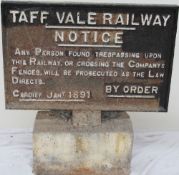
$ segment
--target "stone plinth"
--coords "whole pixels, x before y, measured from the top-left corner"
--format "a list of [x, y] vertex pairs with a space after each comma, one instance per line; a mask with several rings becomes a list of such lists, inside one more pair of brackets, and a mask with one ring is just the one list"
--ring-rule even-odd
[[130, 165], [133, 136], [132, 125], [130, 120], [127, 114], [123, 112], [120, 113], [116, 112], [113, 113], [109, 112], [102, 112], [102, 121], [101, 125], [95, 126], [91, 125], [78, 127], [72, 124], [73, 120], [70, 116], [72, 114], [69, 112], [49, 112], [46, 111], [42, 112], [38, 112], [35, 124], [33, 139], [34, 167], [34, 173], [37, 175], [110, 175], [129, 175], [130, 171]]

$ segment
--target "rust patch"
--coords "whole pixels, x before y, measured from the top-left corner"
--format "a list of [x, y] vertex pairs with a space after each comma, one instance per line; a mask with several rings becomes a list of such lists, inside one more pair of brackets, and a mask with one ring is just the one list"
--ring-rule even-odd
[[68, 175], [97, 175], [99, 174], [95, 174], [97, 173], [93, 170], [89, 168], [87, 168], [83, 167], [85, 168], [80, 168], [72, 170], [72, 172]]

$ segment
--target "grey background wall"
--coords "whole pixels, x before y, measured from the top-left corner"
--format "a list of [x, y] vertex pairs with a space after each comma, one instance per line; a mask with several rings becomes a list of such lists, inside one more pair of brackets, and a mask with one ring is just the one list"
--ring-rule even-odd
[[[137, 113], [131, 112], [129, 113], [131, 117], [133, 124], [134, 130], [138, 130], [159, 131], [164, 131], [179, 130], [179, 29], [177, 33], [176, 45], [174, 61], [172, 78], [171, 85], [170, 99], [169, 104], [169, 109], [168, 113]], [[14, 128], [32, 128], [34, 123], [35, 118], [37, 111], [32, 111], [26, 110], [27, 111], [18, 110], [20, 111], [14, 110], [5, 110], [4, 97], [4, 85], [3, 68], [2, 45], [0, 41], [0, 129], [7, 128], [9, 129]], [[160, 4], [179, 5], [179, 0], [137, 0], [97, 0], [99, 1], [93, 0], [75, 0], [71, 1], [65, 0], [61, 1], [61, 2], [79, 2], [90, 3], [88, 2], [95, 3], [124, 3], [155, 4]], [[35, 0], [38, 1], [43, 1], [41, 0]], [[55, 1], [59, 2], [61, 0]], [[29, 1], [25, 0], [23, 1]]]

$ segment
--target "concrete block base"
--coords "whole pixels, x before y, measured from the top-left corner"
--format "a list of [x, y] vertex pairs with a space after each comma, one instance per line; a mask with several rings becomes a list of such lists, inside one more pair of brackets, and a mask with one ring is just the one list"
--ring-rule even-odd
[[123, 112], [102, 112], [102, 120], [101, 125], [96, 126], [92, 125], [84, 126], [79, 126], [73, 125], [70, 115], [72, 113], [63, 111], [58, 112], [42, 111], [43, 112], [38, 112], [35, 124], [33, 136], [33, 151], [34, 159], [33, 166], [35, 175], [110, 175], [130, 175], [130, 164], [132, 148], [133, 136], [132, 124], [127, 114]]

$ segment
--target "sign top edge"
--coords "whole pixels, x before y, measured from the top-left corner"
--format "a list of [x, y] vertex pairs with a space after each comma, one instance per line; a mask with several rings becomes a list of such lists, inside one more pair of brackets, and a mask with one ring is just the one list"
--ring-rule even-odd
[[39, 5], [43, 4], [45, 5], [47, 4], [48, 6], [50, 2], [50, 4], [67, 5], [92, 5], [96, 6], [94, 5], [103, 6], [110, 6], [108, 5], [112, 6], [115, 5], [126, 6], [143, 7], [153, 7], [160, 8], [158, 7], [163, 8], [174, 8], [179, 9], [179, 5], [175, 4], [148, 4], [142, 3], [144, 4], [140, 3], [131, 3], [111, 2], [107, 3], [109, 2], [99, 3], [101, 2], [91, 2], [77, 1], [79, 2], [75, 1], [65, 1], [67, 2], [61, 1], [52, 1], [46, 0], [42, 2], [43, 1], [35, 1], [33, 0], [29, 1], [19, 0], [21, 1], [6, 0], [2, 0], [1, 3], [2, 4], [35, 4]]

